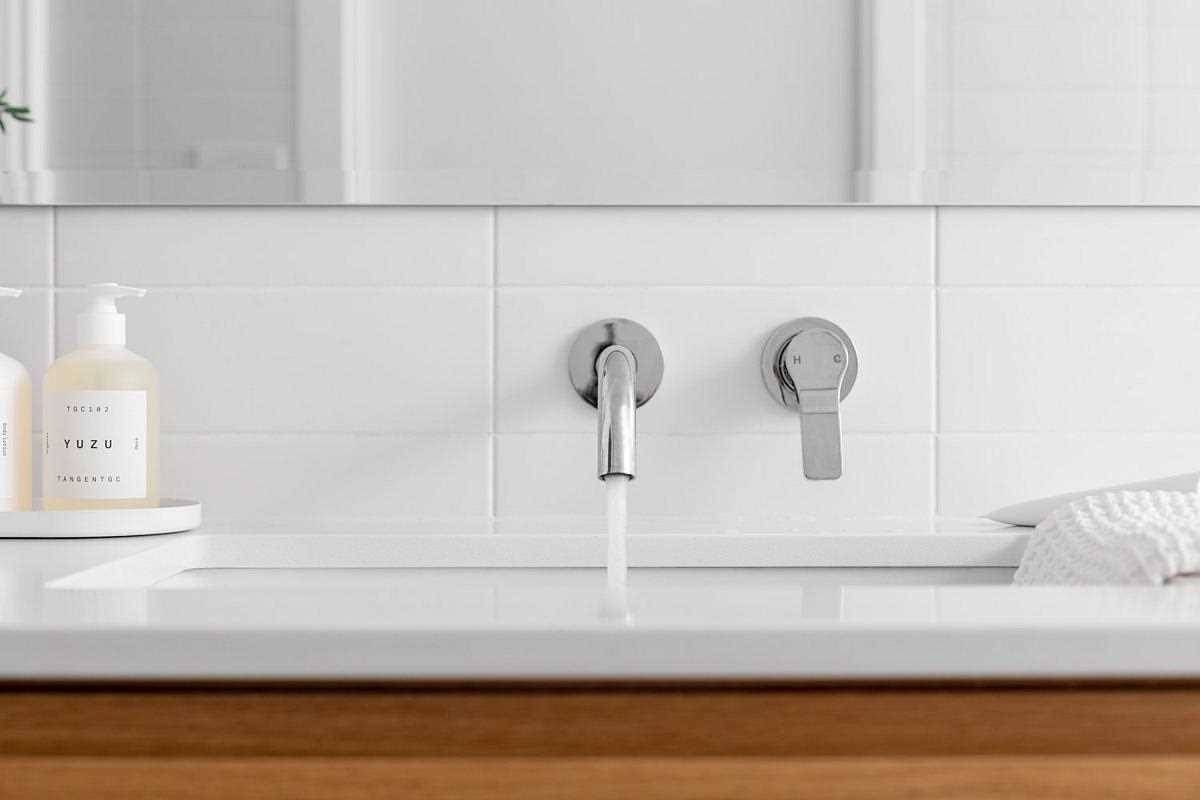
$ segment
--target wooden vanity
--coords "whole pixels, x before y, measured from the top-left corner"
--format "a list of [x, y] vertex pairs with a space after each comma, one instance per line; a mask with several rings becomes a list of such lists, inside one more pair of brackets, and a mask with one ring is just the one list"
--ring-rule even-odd
[[592, 798], [827, 798], [1074, 798], [1187, 797], [1200, 792], [1200, 686], [1189, 683], [824, 684], [600, 683], [268, 684], [11, 683], [0, 686], [0, 798], [73, 798], [137, 800], [153, 798], [421, 798], [429, 800]]

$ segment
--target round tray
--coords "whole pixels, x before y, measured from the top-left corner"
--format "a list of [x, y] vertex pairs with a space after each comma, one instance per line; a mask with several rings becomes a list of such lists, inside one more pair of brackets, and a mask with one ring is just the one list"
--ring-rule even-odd
[[182, 499], [163, 498], [157, 507], [130, 509], [54, 510], [18, 511], [0, 512], [0, 538], [77, 538], [134, 536], [191, 531], [201, 525], [201, 504], [197, 501]]

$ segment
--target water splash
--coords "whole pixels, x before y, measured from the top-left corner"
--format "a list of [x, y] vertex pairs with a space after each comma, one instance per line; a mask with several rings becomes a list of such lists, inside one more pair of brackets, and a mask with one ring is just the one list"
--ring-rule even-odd
[[601, 615], [608, 619], [628, 620], [630, 615], [628, 599], [628, 577], [627, 532], [628, 523], [627, 496], [629, 477], [625, 475], [613, 474], [605, 477], [607, 528], [606, 586], [601, 608]]

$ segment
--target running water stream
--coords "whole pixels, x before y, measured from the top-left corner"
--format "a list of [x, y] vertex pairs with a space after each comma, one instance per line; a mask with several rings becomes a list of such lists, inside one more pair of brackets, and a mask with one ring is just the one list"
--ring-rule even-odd
[[604, 618], [628, 620], [629, 612], [627, 580], [628, 575], [627, 536], [628, 515], [627, 510], [627, 491], [630, 478], [626, 475], [610, 474], [604, 480], [606, 495], [607, 531], [606, 585], [601, 611]]

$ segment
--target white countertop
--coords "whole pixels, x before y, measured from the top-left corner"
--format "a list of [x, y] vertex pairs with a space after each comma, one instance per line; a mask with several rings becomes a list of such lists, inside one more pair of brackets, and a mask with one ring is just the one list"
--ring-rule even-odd
[[1029, 531], [973, 521], [827, 526], [805, 532], [758, 533], [729, 529], [642, 533], [631, 540], [630, 618], [609, 620], [599, 613], [603, 580], [603, 541], [595, 535], [564, 535], [562, 522], [528, 526], [532, 533], [459, 533], [455, 526], [402, 528], [354, 525], [318, 532], [300, 523], [222, 523], [192, 533], [126, 539], [0, 540], [0, 678], [769, 678], [773, 679], [1200, 676], [1200, 585], [1147, 588], [1018, 588], [1007, 585]]

